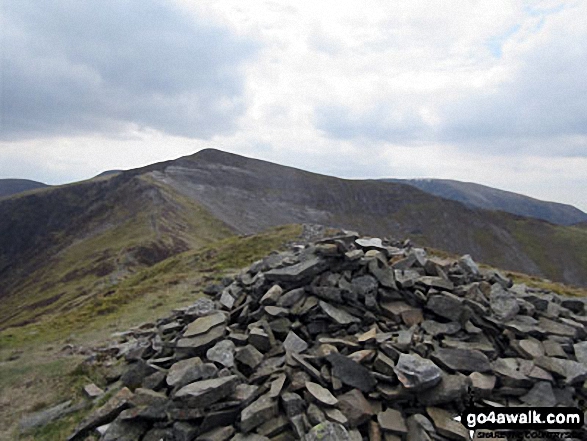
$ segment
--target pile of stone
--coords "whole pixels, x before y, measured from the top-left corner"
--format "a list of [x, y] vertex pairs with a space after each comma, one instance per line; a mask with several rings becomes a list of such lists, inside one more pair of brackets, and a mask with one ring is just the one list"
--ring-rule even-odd
[[284, 252], [271, 254], [230, 280], [206, 288], [208, 296], [162, 320], [119, 335], [119, 342], [107, 350], [130, 362], [118, 380], [122, 388], [105, 404], [87, 417], [68, 440], [77, 440], [99, 433], [102, 440], [176, 440], [223, 441], [349, 440], [396, 441], [469, 440], [468, 430], [452, 418], [473, 402], [477, 406], [576, 406], [587, 397], [587, 355], [585, 302], [514, 284], [496, 271], [481, 270], [468, 255], [455, 262], [426, 256], [425, 250], [409, 245], [347, 233]]

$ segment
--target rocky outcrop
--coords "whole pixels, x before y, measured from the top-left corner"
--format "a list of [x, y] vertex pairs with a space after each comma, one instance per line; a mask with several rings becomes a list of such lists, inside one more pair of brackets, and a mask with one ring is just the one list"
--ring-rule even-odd
[[278, 254], [272, 254], [234, 277], [206, 290], [212, 297], [202, 298], [168, 317], [119, 335], [119, 341], [105, 350], [130, 363], [120, 379], [122, 390], [84, 420], [69, 440], [78, 440], [98, 429], [103, 440], [343, 440], [430, 440], [469, 439], [467, 429], [452, 418], [473, 401], [477, 406], [569, 406], [586, 398], [585, 302], [579, 299], [568, 300], [551, 293], [516, 285], [497, 272], [480, 270], [469, 256], [454, 262], [428, 257], [422, 249], [378, 239], [361, 238], [350, 232]]

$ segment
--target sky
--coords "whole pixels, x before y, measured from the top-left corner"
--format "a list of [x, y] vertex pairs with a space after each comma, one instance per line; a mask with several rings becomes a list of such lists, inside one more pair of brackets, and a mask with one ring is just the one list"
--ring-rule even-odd
[[344, 178], [444, 178], [475, 182], [543, 199], [572, 204], [587, 212], [587, 1], [450, 1], [356, 1], [128, 0], [0, 0], [0, 178], [28, 178], [55, 185], [85, 179], [107, 170], [133, 168], [190, 154], [209, 147]]

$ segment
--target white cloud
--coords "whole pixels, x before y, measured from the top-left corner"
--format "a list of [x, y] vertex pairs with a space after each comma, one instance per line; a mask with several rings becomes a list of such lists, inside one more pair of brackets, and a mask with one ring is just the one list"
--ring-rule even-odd
[[[577, 205], [587, 211], [587, 203], [576, 195], [587, 194], [584, 159], [587, 155], [587, 87], [583, 79], [587, 61], [587, 6], [584, 2], [499, 0], [494, 2], [369, 1], [361, 3], [346, 1], [204, 1], [176, 0], [183, 13], [219, 33], [237, 41], [255, 42], [258, 52], [239, 67], [237, 112], [230, 112], [234, 103], [229, 99], [214, 100], [221, 112], [229, 113], [231, 133], [211, 124], [205, 134], [168, 130], [182, 106], [166, 109], [170, 119], [157, 125], [142, 116], [139, 130], [133, 123], [118, 129], [117, 138], [105, 132], [79, 137], [68, 136], [14, 144], [31, 155], [13, 153], [15, 158], [32, 157], [34, 150], [40, 168], [61, 163], [64, 177], [68, 168], [61, 145], [68, 145], [66, 158], [78, 160], [76, 170], [96, 171], [96, 164], [104, 168], [128, 168], [193, 152], [203, 147], [213, 147], [310, 170], [346, 177], [402, 177], [431, 176], [467, 180]], [[226, 54], [219, 48], [212, 31], [203, 49], [221, 63]], [[166, 106], [155, 100], [141, 101], [141, 116]], [[83, 69], [67, 71], [86, 85], [94, 81]], [[0, 144], [0, 162], [6, 149], [7, 143]], [[128, 139], [121, 137], [120, 130], [130, 133]], [[0, 166], [0, 174], [6, 174], [6, 166]]]

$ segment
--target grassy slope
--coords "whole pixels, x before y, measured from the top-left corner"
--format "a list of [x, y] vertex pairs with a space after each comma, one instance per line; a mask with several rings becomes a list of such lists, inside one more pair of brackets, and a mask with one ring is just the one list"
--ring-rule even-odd
[[[81, 411], [35, 432], [19, 437], [15, 431], [16, 424], [23, 415], [79, 396], [82, 385], [90, 381], [100, 381], [100, 377], [75, 367], [83, 360], [81, 356], [66, 356], [59, 350], [67, 343], [89, 347], [104, 342], [112, 332], [124, 330], [169, 314], [172, 309], [192, 303], [207, 284], [250, 264], [274, 250], [282, 249], [286, 243], [298, 238], [301, 232], [300, 226], [292, 225], [273, 229], [255, 236], [229, 237], [168, 258], [148, 268], [143, 268], [120, 283], [114, 293], [83, 305], [76, 311], [71, 311], [61, 316], [45, 316], [40, 322], [21, 327], [0, 331], [0, 440], [28, 439], [43, 440], [62, 440], [86, 411]], [[12, 361], [7, 360], [16, 351], [24, 351], [19, 359]]]
[[109, 198], [97, 199], [103, 190], [88, 188], [86, 193], [96, 193], [95, 201], [90, 194], [69, 194], [66, 188], [61, 190], [58, 201], [71, 198], [71, 205], [79, 203], [92, 214], [73, 214], [67, 227], [58, 227], [46, 233], [56, 245], [50, 246], [22, 266], [28, 271], [26, 277], [21, 277], [23, 271], [12, 275], [17, 282], [5, 288], [2, 300], [3, 307], [0, 311], [0, 328], [29, 323], [38, 317], [52, 314], [60, 316], [88, 301], [94, 301], [118, 288], [119, 283], [138, 270], [179, 252], [203, 246], [208, 243], [232, 235], [231, 230], [210, 215], [200, 206], [159, 183], [151, 181], [146, 177], [137, 177], [117, 188], [114, 194], [108, 193]]

